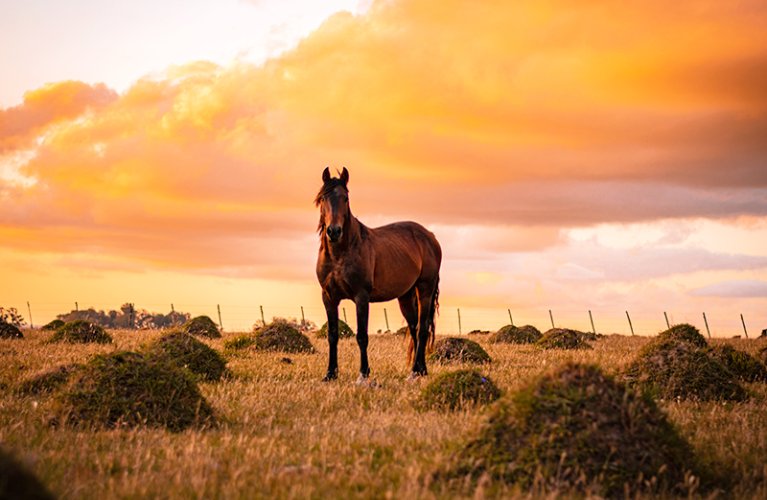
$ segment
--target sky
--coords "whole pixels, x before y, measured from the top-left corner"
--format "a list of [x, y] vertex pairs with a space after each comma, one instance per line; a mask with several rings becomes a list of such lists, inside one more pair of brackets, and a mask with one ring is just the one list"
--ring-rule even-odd
[[[77, 306], [116, 309], [125, 301], [153, 311], [183, 310], [215, 317], [220, 304], [225, 329], [246, 330], [261, 316], [306, 316], [318, 323], [325, 321], [314, 270], [318, 244], [314, 201], [324, 167], [349, 168], [351, 211], [368, 226], [415, 219], [433, 231], [443, 247], [439, 333], [498, 328], [513, 318], [515, 323], [590, 329], [589, 310], [599, 332], [629, 333], [627, 310], [638, 334], [652, 334], [665, 328], [664, 311], [672, 322], [691, 322], [705, 332], [704, 311], [713, 336], [743, 335], [741, 313], [751, 336], [767, 326], [767, 34], [767, 6], [761, 1], [610, 2], [402, 0], [305, 2], [264, 0], [134, 2], [117, 5], [91, 0], [33, 1], [0, 4], [0, 67], [4, 68], [0, 97], [0, 306], [16, 307], [38, 324]], [[396, 302], [373, 307], [372, 330], [403, 325]], [[353, 304], [343, 306], [353, 321]]]

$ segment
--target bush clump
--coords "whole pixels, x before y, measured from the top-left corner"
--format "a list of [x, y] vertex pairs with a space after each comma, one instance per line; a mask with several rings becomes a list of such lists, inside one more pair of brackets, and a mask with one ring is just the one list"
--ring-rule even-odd
[[158, 357], [188, 369], [200, 379], [206, 381], [219, 381], [227, 372], [226, 361], [218, 352], [189, 334], [180, 331], [176, 331], [168, 334], [159, 339], [147, 349], [146, 354], [151, 357]]
[[65, 325], [65, 321], [64, 321], [60, 319], [55, 319], [41, 327], [41, 330], [48, 331], [53, 331]]
[[675, 325], [670, 328], [659, 333], [657, 337], [661, 340], [678, 341], [687, 342], [697, 347], [704, 348], [708, 345], [705, 337], [701, 334], [697, 328], [689, 324], [684, 323], [682, 324]]
[[430, 360], [446, 364], [451, 363], [464, 363], [479, 364], [490, 363], [491, 359], [489, 355], [478, 343], [468, 339], [455, 337], [448, 337], [437, 341], [434, 347], [434, 351], [429, 357]]
[[83, 365], [77, 363], [58, 366], [53, 369], [44, 371], [24, 381], [17, 387], [16, 392], [22, 395], [36, 395], [50, 393], [58, 389], [67, 383], [71, 377], [78, 369], [82, 368]]
[[589, 337], [582, 332], [576, 330], [560, 328], [554, 328], [545, 332], [535, 344], [544, 349], [591, 349], [591, 346], [586, 342]]
[[105, 355], [98, 355], [91, 359], [55, 398], [56, 422], [77, 427], [134, 427], [138, 426], [163, 427], [175, 432], [194, 426], [214, 425], [213, 410], [201, 394], [191, 374], [166, 360], [133, 352], [124, 351]]
[[468, 407], [488, 404], [499, 398], [501, 394], [500, 390], [491, 379], [474, 370], [467, 369], [440, 374], [431, 381], [423, 390], [418, 401], [417, 406], [424, 409], [439, 409], [454, 410]]
[[279, 319], [275, 319], [272, 323], [255, 330], [253, 334], [240, 336], [230, 340], [225, 343], [226, 348], [232, 350], [238, 350], [251, 348], [262, 351], [276, 351], [294, 353], [313, 353], [315, 350], [309, 339], [286, 321]]
[[639, 493], [673, 492], [685, 494], [693, 481], [686, 481], [688, 472], [696, 473], [691, 448], [650, 398], [626, 387], [605, 374], [596, 366], [569, 363], [554, 372], [541, 378], [496, 407], [474, 440], [470, 441], [457, 455], [447, 472], [437, 474], [438, 478], [447, 479], [449, 483], [465, 480], [473, 485], [485, 474], [491, 480], [528, 488], [538, 488], [544, 492], [564, 492], [587, 496], [631, 497]]
[[729, 345], [720, 345], [709, 348], [709, 354], [723, 364], [736, 377], [740, 380], [746, 382], [767, 381], [767, 368], [757, 359], [748, 353], [736, 349]]
[[[356, 337], [356, 335], [352, 328], [344, 321], [339, 319], [338, 323], [339, 325], [339, 339]], [[319, 338], [327, 338], [328, 332], [328, 325], [326, 321], [318, 331], [317, 330], [316, 337]]]
[[4, 449], [0, 448], [0, 499], [7, 499], [52, 500], [54, 497], [36, 476]]
[[760, 360], [761, 360], [763, 364], [767, 365], [767, 346], [766, 346], [764, 347], [763, 347], [759, 350], [757, 355]]
[[506, 325], [489, 337], [488, 342], [493, 343], [531, 344], [536, 342], [541, 338], [542, 334], [538, 329], [531, 325], [527, 325], [520, 327], [512, 325]]
[[67, 323], [55, 330], [55, 331], [49, 342], [88, 343], [97, 343], [101, 344], [112, 343], [112, 337], [101, 327], [83, 320], [78, 320]]
[[205, 337], [213, 339], [214, 338], [220, 338], [221, 334], [217, 325], [207, 316], [202, 315], [191, 319], [182, 325], [181, 330], [186, 333], [192, 335]]
[[410, 333], [409, 328], [408, 326], [404, 326], [400, 328], [393, 332], [396, 336], [410, 337]]
[[637, 387], [648, 392], [651, 396], [666, 400], [727, 401], [740, 401], [746, 399], [747, 395], [732, 373], [721, 362], [709, 355], [707, 351], [687, 341], [658, 338], [642, 348], [636, 359], [624, 368], [621, 377], [624, 382], [633, 387]]
[[4, 321], [0, 321], [0, 339], [19, 339], [24, 337], [20, 329], [14, 325]]

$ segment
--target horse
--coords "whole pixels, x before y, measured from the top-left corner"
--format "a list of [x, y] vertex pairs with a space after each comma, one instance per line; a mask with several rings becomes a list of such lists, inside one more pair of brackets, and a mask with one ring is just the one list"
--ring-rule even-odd
[[320, 237], [316, 274], [322, 289], [322, 299], [327, 315], [329, 354], [327, 373], [322, 381], [328, 382], [338, 377], [337, 353], [339, 316], [338, 307], [341, 300], [350, 299], [356, 304], [357, 322], [356, 340], [360, 351], [360, 373], [356, 383], [365, 384], [370, 374], [367, 352], [369, 304], [397, 299], [410, 333], [408, 363], [412, 363], [411, 379], [427, 375], [426, 351], [433, 346], [435, 334], [435, 319], [439, 306], [439, 275], [442, 253], [435, 235], [417, 223], [409, 221], [397, 222], [377, 228], [369, 228], [352, 215], [349, 200], [349, 172], [344, 166], [339, 178], [332, 177], [327, 166], [322, 173], [323, 184], [315, 199], [315, 205], [320, 208], [320, 217], [317, 229]]

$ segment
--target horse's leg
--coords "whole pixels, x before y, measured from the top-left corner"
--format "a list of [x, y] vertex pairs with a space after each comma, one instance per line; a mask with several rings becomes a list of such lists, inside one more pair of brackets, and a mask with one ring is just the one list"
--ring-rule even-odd
[[418, 341], [416, 345], [416, 349], [415, 360], [413, 366], [413, 375], [418, 376], [427, 375], [427, 370], [425, 357], [426, 349], [430, 335], [430, 322], [433, 293], [435, 292], [433, 284], [428, 283], [417, 284], [419, 312], [418, 337]]
[[370, 372], [367, 353], [368, 341], [369, 298], [366, 294], [358, 296], [355, 300], [357, 319], [357, 329], [356, 340], [358, 344], [360, 352], [360, 374], [358, 382], [363, 381], [368, 378]]
[[411, 341], [408, 350], [408, 360], [415, 362], [415, 348], [418, 342], [417, 332], [418, 326], [418, 304], [416, 291], [414, 287], [404, 295], [398, 298], [400, 309], [406, 321]]
[[338, 375], [337, 347], [339, 338], [338, 327], [339, 318], [338, 313], [338, 301], [333, 300], [325, 294], [323, 294], [323, 302], [326, 310], [327, 318], [327, 326], [329, 349], [329, 356], [327, 373], [323, 379], [324, 382], [330, 381], [336, 379]]

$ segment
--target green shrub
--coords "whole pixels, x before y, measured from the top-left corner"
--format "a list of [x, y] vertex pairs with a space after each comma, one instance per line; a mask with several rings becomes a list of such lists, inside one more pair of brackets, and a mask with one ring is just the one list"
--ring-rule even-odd
[[491, 359], [487, 352], [476, 342], [468, 339], [456, 337], [449, 337], [438, 340], [434, 347], [434, 351], [429, 357], [430, 360], [445, 364], [454, 363], [466, 363], [477, 364], [490, 363]]
[[98, 343], [103, 344], [112, 342], [111, 336], [101, 327], [83, 320], [77, 320], [63, 325], [56, 329], [49, 342], [88, 343]]
[[531, 325], [526, 325], [521, 327], [517, 327], [512, 325], [506, 325], [490, 336], [488, 340], [491, 343], [531, 344], [536, 342], [541, 338], [542, 334], [538, 329]]
[[14, 500], [18, 499], [31, 500], [52, 500], [54, 497], [36, 476], [4, 449], [0, 448], [0, 499]]
[[651, 399], [624, 386], [605, 374], [596, 366], [569, 363], [554, 372], [544, 376], [497, 406], [486, 421], [478, 436], [463, 447], [445, 472], [438, 473], [437, 478], [453, 483], [470, 482], [474, 487], [482, 477], [528, 489], [535, 488], [547, 493], [564, 493], [568, 495], [614, 497], [632, 497], [639, 493], [650, 494], [668, 492], [685, 494], [689, 485], [684, 479], [690, 468], [696, 474], [696, 461], [689, 446]]
[[48, 331], [53, 331], [65, 325], [64, 321], [60, 319], [55, 319], [41, 327], [41, 330]]
[[251, 348], [262, 351], [277, 351], [293, 353], [313, 353], [315, 350], [309, 339], [286, 321], [279, 319], [275, 319], [272, 323], [257, 329], [253, 334], [240, 336], [230, 340], [225, 343], [225, 347], [230, 350], [238, 350]]
[[125, 351], [104, 355], [96, 355], [72, 378], [64, 389], [56, 396], [55, 403], [56, 422], [71, 426], [93, 428], [134, 427], [138, 426], [163, 427], [173, 431], [180, 431], [192, 426], [212, 425], [214, 421], [212, 408], [201, 394], [191, 374], [172, 363], [160, 358], [146, 357], [138, 353]]
[[570, 329], [558, 328], [553, 328], [544, 333], [535, 344], [544, 349], [591, 349], [591, 347], [586, 341], [589, 336], [579, 331]]
[[78, 364], [68, 364], [59, 366], [53, 369], [44, 371], [24, 381], [17, 387], [16, 392], [22, 395], [36, 395], [50, 393], [58, 389], [67, 383], [76, 370], [80, 369], [84, 365]]
[[[339, 320], [339, 339], [346, 338], [351, 338], [356, 337], [356, 334], [348, 324], [342, 320]], [[327, 338], [328, 332], [327, 330], [328, 326], [326, 321], [318, 331], [317, 330], [316, 337], [319, 338]]]
[[424, 409], [431, 409], [454, 410], [473, 406], [489, 404], [500, 397], [501, 391], [489, 378], [474, 370], [467, 369], [440, 374], [432, 380], [423, 390], [418, 401], [417, 406]]
[[661, 340], [680, 341], [688, 342], [695, 346], [703, 348], [708, 346], [705, 337], [701, 334], [697, 328], [689, 324], [684, 323], [682, 324], [675, 325], [668, 329], [659, 333], [657, 337]]
[[0, 321], [0, 339], [20, 339], [24, 337], [20, 329], [14, 325], [11, 324], [4, 321]]
[[723, 364], [734, 375], [740, 380], [747, 382], [767, 381], [767, 368], [757, 359], [753, 356], [745, 352], [736, 349], [729, 345], [720, 345], [709, 348], [709, 354]]
[[220, 338], [221, 334], [217, 325], [207, 316], [199, 316], [189, 320], [181, 326], [182, 331], [190, 335], [199, 336], [210, 338]]
[[203, 381], [218, 381], [227, 373], [226, 360], [215, 350], [188, 334], [177, 330], [168, 334], [159, 339], [146, 350], [146, 356], [161, 358], [188, 369]]

